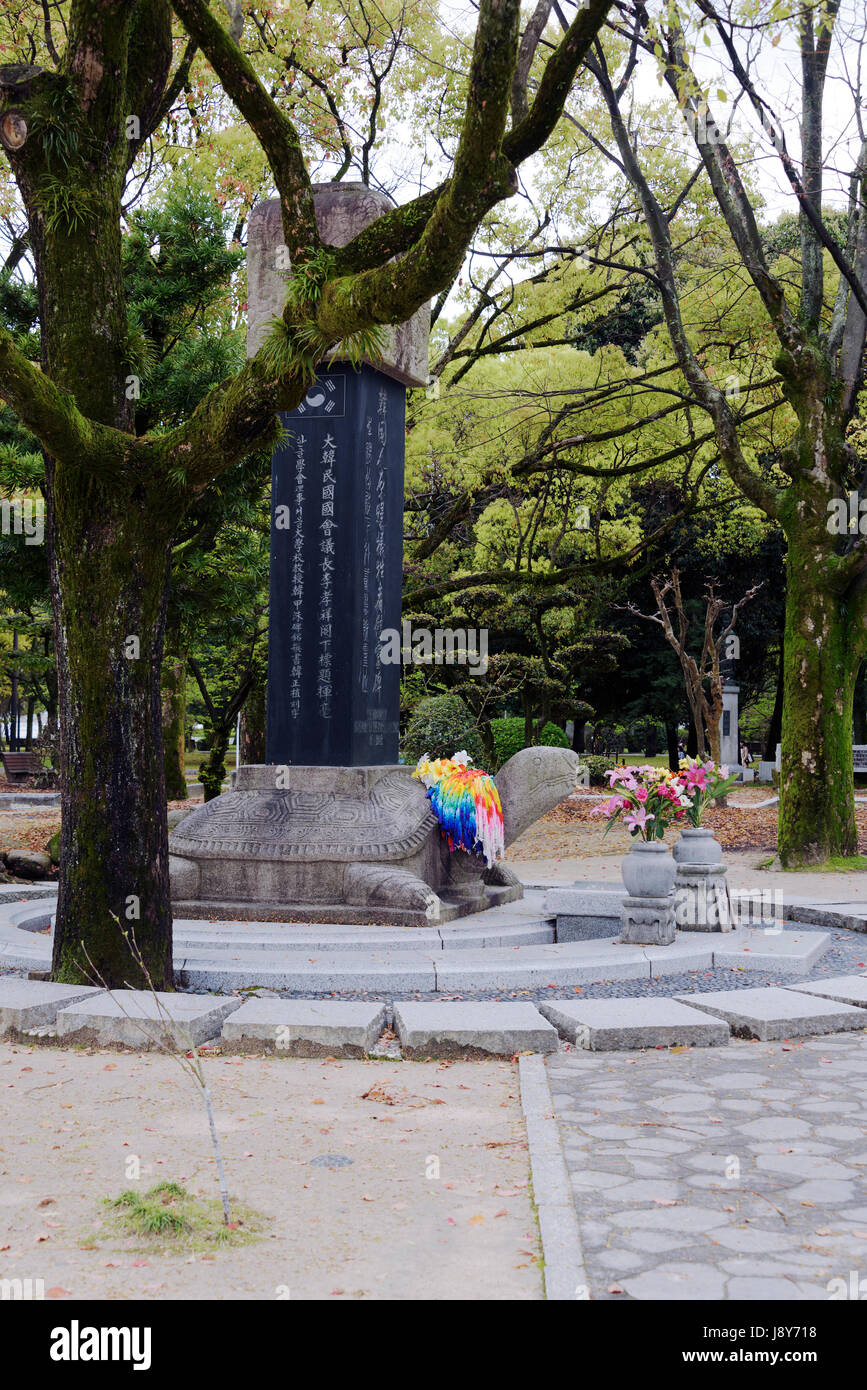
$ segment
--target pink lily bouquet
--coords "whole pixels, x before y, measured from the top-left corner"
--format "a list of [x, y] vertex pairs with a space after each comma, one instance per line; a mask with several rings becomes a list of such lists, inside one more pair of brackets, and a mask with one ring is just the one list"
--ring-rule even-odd
[[686, 759], [681, 761], [680, 768], [675, 780], [682, 786], [690, 798], [690, 804], [687, 816], [693, 827], [700, 828], [704, 811], [710, 802], [727, 794], [737, 780], [738, 773], [729, 774], [727, 765], [718, 766], [712, 760]]
[[648, 764], [637, 767], [619, 767], [607, 772], [612, 794], [609, 800], [593, 810], [590, 814], [608, 816], [606, 832], [620, 819], [633, 836], [647, 841], [662, 840], [670, 823], [684, 821], [692, 810], [692, 795], [681, 779], [681, 775]]

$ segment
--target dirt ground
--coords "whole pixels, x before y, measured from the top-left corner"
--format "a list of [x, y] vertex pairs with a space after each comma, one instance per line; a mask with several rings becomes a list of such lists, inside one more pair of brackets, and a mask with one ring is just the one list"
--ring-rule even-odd
[[[171, 1057], [0, 1045], [0, 1278], [43, 1279], [46, 1297], [220, 1299], [541, 1299], [540, 1246], [530, 1196], [526, 1138], [519, 1105], [517, 1067], [506, 1061], [432, 1063], [208, 1057], [206, 1064], [232, 1194], [265, 1217], [264, 1237], [253, 1244], [205, 1253], [166, 1250], [165, 1237], [143, 1251], [141, 1239], [116, 1238], [100, 1230], [104, 1199], [170, 1179], [205, 1197], [218, 1197], [215, 1168], [201, 1099]], [[322, 1167], [310, 1161], [326, 1154], [352, 1159], [346, 1166]], [[142, 1170], [138, 1182], [130, 1177], [137, 1158]]]
[[[584, 859], [600, 856], [622, 856], [631, 846], [629, 832], [619, 823], [606, 834], [606, 819], [591, 814], [608, 796], [607, 790], [576, 793], [531, 827], [508, 851], [507, 858], [533, 859], [569, 856]], [[776, 853], [778, 805], [761, 806], [774, 794], [771, 787], [744, 787], [733, 792], [726, 808], [705, 811], [703, 825], [713, 829], [726, 854], [753, 853], [757, 863]], [[860, 852], [867, 853], [867, 803], [858, 803], [855, 808]], [[678, 836], [675, 828], [668, 832], [667, 842], [672, 843]]]

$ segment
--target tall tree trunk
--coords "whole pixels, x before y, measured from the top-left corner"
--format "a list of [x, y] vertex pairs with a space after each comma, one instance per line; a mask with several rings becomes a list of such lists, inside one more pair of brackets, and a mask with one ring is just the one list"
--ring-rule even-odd
[[713, 718], [714, 713], [712, 709], [712, 717], [708, 720], [706, 728], [710, 758], [719, 766], [721, 762], [721, 711]]
[[785, 648], [784, 641], [781, 637], [779, 654], [775, 700], [767, 733], [764, 750], [763, 761], [774, 762], [776, 758], [776, 747], [781, 742], [784, 678], [784, 654]]
[[862, 745], [867, 744], [867, 668], [863, 663], [856, 678], [855, 685], [853, 711], [853, 742]]
[[854, 683], [862, 655], [857, 645], [855, 614], [829, 583], [821, 583], [827, 567], [811, 547], [800, 544], [796, 535], [788, 534], [787, 587], [778, 852], [784, 867], [821, 862], [831, 856], [850, 856], [857, 853], [852, 748], [852, 722]]
[[241, 737], [240, 761], [245, 764], [261, 764], [266, 762], [266, 686], [264, 680], [257, 679], [250, 692], [241, 713]]
[[[168, 544], [160, 545], [142, 515], [136, 515], [130, 498], [80, 480], [67, 468], [62, 475], [49, 464], [49, 546], [60, 706], [62, 764], [61, 819], [61, 867], [51, 978], [72, 984], [96, 977], [112, 988], [146, 985], [123, 933], [133, 933], [155, 989], [172, 989], [172, 948], [160, 687], [168, 562]], [[64, 520], [63, 534], [57, 534], [56, 515], [62, 509]], [[87, 948], [82, 947], [81, 926], [87, 922]]]
[[162, 671], [162, 714], [166, 795], [168, 800], [182, 800], [187, 798], [187, 786], [185, 774], [186, 678], [186, 663], [175, 656], [164, 660]]
[[673, 772], [678, 771], [679, 763], [678, 728], [676, 720], [666, 719], [665, 724], [665, 729], [669, 770]]
[[221, 794], [226, 773], [225, 759], [233, 721], [217, 725], [213, 728], [209, 741], [209, 758], [200, 767], [200, 778], [203, 788], [204, 800], [208, 801], [215, 798]]
[[696, 758], [700, 752], [696, 727], [695, 722], [691, 721], [688, 729], [686, 749], [687, 755], [692, 758]]

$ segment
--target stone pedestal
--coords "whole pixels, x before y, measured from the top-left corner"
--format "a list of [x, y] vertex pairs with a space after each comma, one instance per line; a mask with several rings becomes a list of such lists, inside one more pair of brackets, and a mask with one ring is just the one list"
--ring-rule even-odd
[[710, 865], [692, 864], [679, 864], [674, 889], [676, 927], [682, 931], [727, 932], [732, 930], [731, 914], [726, 877], [727, 867], [719, 863]]
[[[191, 810], [170, 836], [170, 866], [173, 906], [178, 916], [267, 920], [402, 924], [430, 927], [478, 909], [520, 899], [524, 889], [514, 874], [501, 861], [487, 868], [481, 856], [449, 851], [423, 785], [405, 765], [356, 767], [241, 765], [232, 790]], [[503, 807], [506, 846], [574, 789], [578, 757], [572, 750], [536, 746], [516, 753], [498, 772], [497, 785]]]
[[625, 944], [656, 945], [668, 945], [674, 943], [676, 926], [674, 906], [675, 902], [674, 893], [663, 898], [627, 896], [621, 911], [621, 932], [620, 941]]

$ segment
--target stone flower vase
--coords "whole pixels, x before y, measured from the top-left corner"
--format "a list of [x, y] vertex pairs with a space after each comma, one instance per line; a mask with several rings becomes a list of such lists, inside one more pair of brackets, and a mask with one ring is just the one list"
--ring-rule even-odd
[[622, 862], [621, 869], [624, 884], [628, 893], [621, 911], [621, 942], [627, 944], [654, 945], [669, 945], [675, 940], [674, 886], [677, 867], [667, 846], [660, 840], [649, 841], [637, 840]]
[[622, 862], [621, 870], [623, 881], [630, 896], [645, 898], [665, 898], [671, 893], [675, 883], [676, 865], [668, 846], [661, 840], [648, 841], [636, 840], [631, 849]]
[[673, 846], [673, 858], [677, 865], [714, 865], [722, 862], [722, 849], [712, 830], [704, 827], [686, 827], [681, 832], [681, 837]]
[[673, 857], [676, 867], [675, 892], [675, 915], [678, 928], [682, 930], [727, 932], [732, 929], [725, 866], [722, 861], [722, 849], [712, 830], [702, 827], [688, 827], [682, 830], [680, 839], [673, 847]]

